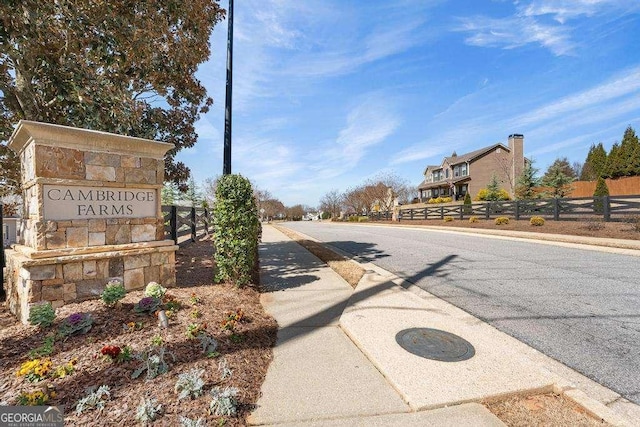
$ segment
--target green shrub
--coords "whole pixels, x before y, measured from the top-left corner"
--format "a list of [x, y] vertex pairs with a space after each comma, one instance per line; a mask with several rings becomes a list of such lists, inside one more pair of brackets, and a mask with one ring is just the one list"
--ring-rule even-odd
[[101, 294], [101, 299], [107, 307], [111, 307], [115, 306], [117, 302], [123, 298], [126, 294], [125, 288], [121, 281], [117, 280], [110, 280]]
[[463, 212], [466, 214], [471, 214], [472, 212], [472, 202], [471, 198], [470, 193], [467, 192], [465, 195], [463, 205]]
[[44, 303], [36, 304], [30, 307], [28, 320], [31, 325], [42, 327], [49, 327], [53, 322], [55, 318], [55, 311], [49, 301]]
[[478, 223], [479, 221], [478, 217], [474, 216], [472, 216], [469, 218], [469, 222], [472, 223]]
[[603, 213], [604, 209], [604, 205], [603, 196], [609, 196], [609, 191], [605, 180], [600, 176], [597, 181], [596, 187], [593, 195], [594, 199], [594, 213]]
[[454, 221], [454, 218], [451, 216], [445, 216], [443, 219], [444, 222], [450, 222]]
[[359, 217], [358, 218], [358, 222], [368, 222], [369, 220], [370, 219], [366, 216], [361, 216]]
[[535, 226], [542, 226], [546, 223], [545, 222], [544, 218], [537, 216], [535, 216], [530, 218], [530, 225]]
[[250, 283], [256, 270], [258, 258], [258, 242], [260, 235], [260, 225], [252, 187], [249, 180], [239, 175], [224, 175], [219, 179], [216, 191], [216, 201], [213, 211], [214, 237], [216, 273], [214, 278], [218, 282], [229, 282], [241, 286]]
[[498, 225], [504, 225], [509, 223], [509, 218], [505, 217], [499, 217], [495, 219], [495, 224]]

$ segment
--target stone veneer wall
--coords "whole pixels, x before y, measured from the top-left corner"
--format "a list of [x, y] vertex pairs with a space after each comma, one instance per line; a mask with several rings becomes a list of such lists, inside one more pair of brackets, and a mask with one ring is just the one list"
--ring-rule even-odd
[[[49, 124], [21, 121], [9, 142], [9, 146], [20, 155], [22, 168], [24, 214], [20, 243], [7, 252], [7, 278], [6, 291], [9, 309], [23, 321], [27, 321], [30, 304], [49, 300], [54, 307], [99, 296], [110, 278], [122, 278], [127, 290], [140, 289], [152, 280], [167, 286], [175, 286], [175, 246], [173, 241], [165, 239], [160, 197], [164, 176], [164, 155], [173, 145], [159, 142]], [[68, 188], [91, 187], [97, 191], [140, 190], [154, 194], [155, 214], [136, 217], [98, 215], [94, 218], [57, 220], [46, 218], [44, 192], [47, 185]]]
[[20, 317], [28, 316], [28, 305], [43, 301], [49, 301], [56, 308], [68, 303], [97, 298], [102, 292], [110, 278], [122, 278], [127, 290], [140, 289], [153, 280], [168, 287], [175, 286], [175, 249], [170, 247], [163, 248], [145, 248], [134, 250], [61, 257], [57, 258], [55, 263], [50, 259], [33, 260], [19, 254], [7, 258], [7, 269], [10, 273], [6, 279], [7, 283], [6, 290], [10, 311]]
[[164, 234], [163, 218], [144, 218], [142, 222], [120, 219], [96, 220], [48, 221], [41, 220], [43, 211], [43, 184], [88, 185], [112, 189], [123, 189], [130, 187], [156, 189], [163, 184], [164, 174], [164, 160], [140, 156], [124, 155], [42, 145], [31, 144], [26, 147], [24, 156], [27, 160], [22, 162], [22, 175], [25, 197], [28, 207], [26, 220], [23, 226], [23, 244], [38, 250], [71, 248], [161, 240]]

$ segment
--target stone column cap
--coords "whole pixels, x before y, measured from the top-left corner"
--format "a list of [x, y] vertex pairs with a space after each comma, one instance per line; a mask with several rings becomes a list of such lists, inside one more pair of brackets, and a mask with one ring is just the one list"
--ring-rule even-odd
[[9, 140], [8, 147], [18, 154], [32, 141], [44, 145], [53, 145], [59, 147], [97, 152], [115, 153], [148, 158], [162, 159], [166, 152], [174, 148], [174, 144], [162, 142], [141, 138], [126, 136], [105, 132], [25, 120], [20, 120]]

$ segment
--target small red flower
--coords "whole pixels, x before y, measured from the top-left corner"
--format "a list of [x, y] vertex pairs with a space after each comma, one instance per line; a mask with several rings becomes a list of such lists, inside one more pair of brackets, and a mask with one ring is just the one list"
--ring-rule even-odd
[[107, 345], [108, 346], [104, 346], [101, 350], [101, 354], [108, 356], [112, 359], [116, 359], [120, 353], [121, 352], [121, 348], [117, 346], [113, 346]]

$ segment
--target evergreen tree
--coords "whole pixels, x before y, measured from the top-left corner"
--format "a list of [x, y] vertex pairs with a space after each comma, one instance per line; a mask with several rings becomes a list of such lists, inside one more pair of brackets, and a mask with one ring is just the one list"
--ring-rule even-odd
[[192, 176], [189, 181], [187, 190], [183, 197], [184, 200], [187, 201], [190, 207], [195, 207], [202, 206], [203, 197], [201, 192], [199, 188], [196, 184]]
[[609, 192], [605, 179], [599, 176], [596, 186], [593, 196], [594, 196], [594, 211], [598, 213], [603, 213], [603, 196], [609, 196]]
[[161, 201], [162, 205], [170, 205], [168, 206], [175, 205], [179, 201], [180, 197], [180, 192], [177, 185], [173, 182], [165, 182], [161, 191]]
[[573, 168], [566, 157], [561, 158], [557, 158], [553, 163], [548, 169], [542, 179], [544, 180], [552, 170], [554, 175], [558, 171], [562, 172], [565, 175], [570, 178], [577, 178], [575, 172]]
[[571, 192], [572, 188], [570, 184], [575, 181], [575, 177], [569, 176], [564, 172], [566, 171], [561, 162], [556, 161], [550, 166], [542, 179], [542, 185], [548, 187], [552, 190], [547, 192], [547, 194], [555, 198], [562, 198]]
[[607, 157], [607, 160], [605, 165], [603, 177], [606, 178], [617, 178], [623, 175], [623, 163], [620, 157], [620, 146], [618, 143], [614, 143], [611, 148]]
[[539, 170], [533, 166], [534, 160], [526, 163], [521, 175], [517, 177], [515, 193], [516, 199], [524, 199], [524, 200], [536, 198], [537, 195], [533, 188], [540, 186], [540, 179], [537, 175]]
[[465, 195], [463, 205], [463, 212], [466, 214], [471, 214], [472, 212], [472, 202], [471, 197], [469, 192], [468, 191]]
[[636, 174], [635, 171], [638, 161], [637, 156], [640, 155], [640, 149], [639, 151], [640, 143], [638, 137], [632, 127], [629, 126], [625, 131], [618, 154], [620, 166], [620, 176], [632, 176]]
[[487, 190], [486, 200], [497, 200], [500, 189], [500, 188], [498, 180], [497, 175], [494, 173], [491, 178], [490, 182], [488, 183], [486, 188]]
[[602, 143], [598, 143], [597, 145], [593, 144], [592, 145], [588, 153], [580, 178], [581, 181], [594, 181], [604, 174], [607, 158], [607, 154]]

